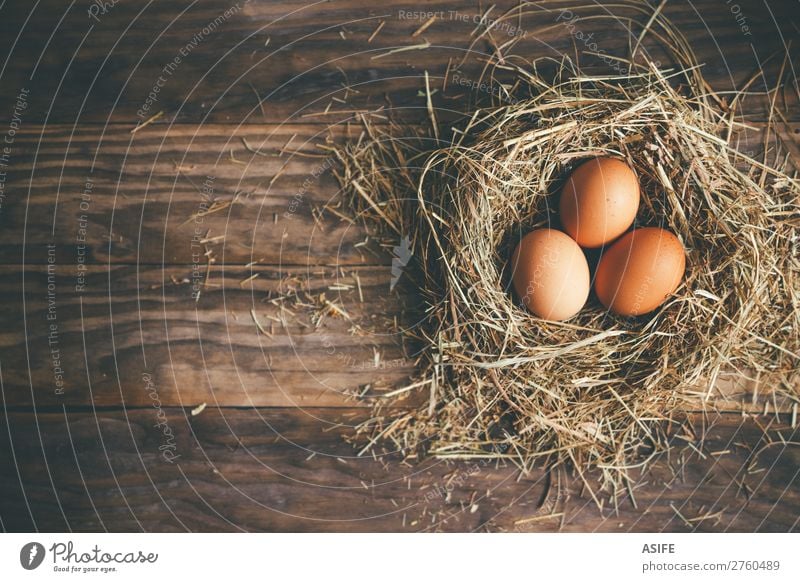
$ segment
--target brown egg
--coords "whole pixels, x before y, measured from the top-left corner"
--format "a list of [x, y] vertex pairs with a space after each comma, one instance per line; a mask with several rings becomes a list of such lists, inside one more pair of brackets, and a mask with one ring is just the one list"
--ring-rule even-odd
[[685, 266], [685, 251], [677, 237], [668, 231], [653, 227], [634, 229], [626, 234], [611, 246], [602, 256], [597, 268], [594, 285], [596, 293], [602, 304], [616, 313], [627, 316], [647, 313], [659, 307], [678, 287], [683, 277]]
[[626, 231], [634, 221], [638, 209], [640, 194], [638, 181], [634, 171], [624, 162], [610, 157], [599, 157], [583, 163], [572, 173], [563, 188], [560, 201], [560, 216], [564, 230], [583, 248], [597, 248], [614, 240]]
[[555, 321], [565, 320], [575, 315], [583, 306], [587, 300], [590, 288], [590, 278], [588, 265], [585, 256], [574, 240], [562, 232], [550, 229], [543, 229], [529, 232], [519, 243], [513, 254], [511, 262], [513, 285], [519, 297], [530, 311], [544, 319]]

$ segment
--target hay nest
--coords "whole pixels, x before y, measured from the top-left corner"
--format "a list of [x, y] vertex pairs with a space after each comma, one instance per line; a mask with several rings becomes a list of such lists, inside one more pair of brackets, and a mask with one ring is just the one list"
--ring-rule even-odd
[[[668, 447], [667, 431], [684, 410], [707, 406], [711, 389], [722, 375], [760, 379], [762, 385], [797, 403], [800, 344], [800, 255], [797, 242], [800, 213], [800, 182], [786, 171], [787, 161], [773, 145], [771, 164], [738, 151], [731, 145], [741, 127], [722, 111], [696, 71], [660, 71], [650, 63], [623, 77], [586, 77], [563, 68], [555, 80], [545, 80], [530, 67], [518, 70], [512, 93], [505, 84], [497, 90], [505, 102], [478, 109], [450, 137], [430, 136], [392, 123], [381, 125], [364, 118], [366, 130], [359, 141], [337, 148], [343, 207], [388, 241], [409, 237], [417, 270], [415, 284], [424, 301], [425, 319], [406, 332], [420, 343], [419, 375], [408, 385], [374, 399], [373, 419], [361, 427], [368, 440], [365, 451], [379, 442], [415, 456], [421, 451], [447, 458], [504, 457], [526, 470], [538, 462], [567, 462], [583, 478], [592, 468], [609, 491], [630, 484], [631, 472]], [[687, 270], [681, 287], [663, 306], [647, 316], [624, 318], [608, 313], [593, 295], [578, 316], [566, 322], [547, 322], [527, 312], [510, 290], [506, 267], [516, 241], [532, 228], [559, 227], [556, 210], [560, 185], [578, 162], [600, 155], [625, 159], [639, 176], [643, 195], [635, 226], [657, 225], [676, 233], [687, 250]], [[396, 399], [416, 395], [418, 406], [397, 410]]]

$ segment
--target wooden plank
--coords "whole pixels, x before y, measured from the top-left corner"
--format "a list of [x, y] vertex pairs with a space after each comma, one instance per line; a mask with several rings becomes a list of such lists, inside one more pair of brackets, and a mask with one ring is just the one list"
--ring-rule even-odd
[[[0, 214], [0, 256], [5, 263], [46, 261], [49, 244], [55, 244], [59, 263], [163, 263], [192, 264], [201, 245], [195, 244], [208, 237], [218, 259], [241, 264], [267, 259], [271, 264], [356, 264], [377, 262], [374, 255], [352, 247], [365, 239], [365, 232], [337, 219], [318, 224], [312, 210], [326, 203], [338, 190], [330, 171], [331, 159], [308, 157], [321, 152], [313, 144], [325, 141], [328, 130], [307, 124], [300, 126], [249, 126], [238, 128], [223, 125], [175, 126], [169, 129], [152, 127], [132, 135], [124, 126], [88, 126], [73, 134], [69, 126], [28, 127], [17, 134]], [[278, 155], [287, 143], [292, 153]], [[344, 128], [333, 132], [343, 137]], [[246, 148], [258, 148], [259, 155]]]
[[206, 410], [195, 417], [182, 409], [157, 410], [13, 413], [0, 417], [0, 463], [4, 477], [0, 485], [0, 515], [6, 530], [85, 531], [239, 531], [558, 531], [797, 531], [800, 512], [800, 447], [779, 442], [798, 435], [784, 426], [772, 425], [765, 435], [757, 425], [732, 416], [691, 419], [696, 437], [686, 437], [701, 456], [683, 443], [668, 457], [661, 458], [635, 489], [636, 508], [624, 495], [616, 510], [606, 500], [601, 513], [575, 476], [539, 469], [524, 477], [508, 464], [473, 462], [445, 463], [430, 459], [405, 466], [392, 454], [377, 459], [355, 457], [353, 448], [343, 441], [351, 424], [360, 418], [358, 410], [304, 409]]
[[[467, 80], [477, 78], [484, 59], [496, 50], [492, 47], [517, 37], [516, 53], [531, 57], [578, 57], [583, 64], [604, 63], [586, 53], [596, 49], [610, 56], [624, 56], [636, 42], [649, 15], [617, 4], [593, 6], [582, 14], [595, 14], [595, 20], [569, 21], [565, 9], [576, 10], [573, 2], [532, 3], [523, 19], [496, 30], [491, 40], [483, 39], [472, 47], [472, 33], [483, 10], [455, 0], [412, 6], [402, 0], [390, 0], [370, 9], [356, 0], [310, 3], [293, 0], [282, 3], [174, 0], [145, 4], [120, 2], [99, 14], [85, 5], [43, 0], [33, 10], [25, 3], [4, 3], [0, 20], [0, 48], [5, 58], [0, 100], [10, 104], [23, 89], [29, 91], [26, 122], [120, 122], [134, 125], [162, 110], [164, 122], [232, 122], [303, 120], [310, 114], [386, 105], [385, 96], [390, 93], [393, 105], [423, 119], [425, 102], [418, 96], [424, 70], [428, 70], [437, 85], [449, 62], [468, 57], [462, 73]], [[750, 88], [755, 94], [773, 87], [785, 46], [797, 35], [797, 4], [791, 0], [771, 1], [767, 7], [757, 0], [739, 0], [739, 13], [713, 0], [689, 3], [669, 2], [663, 11], [691, 43], [711, 85], [717, 89], [742, 88], [755, 73], [757, 80]], [[438, 11], [441, 17], [416, 38], [411, 35], [428, 19], [413, 12]], [[653, 58], [668, 62], [650, 34], [641, 45]], [[747, 110], [763, 119], [765, 97], [753, 95]], [[375, 58], [389, 51], [427, 42], [430, 48]], [[490, 19], [518, 3], [514, 0], [498, 0]], [[784, 94], [795, 105], [797, 94], [790, 86]], [[322, 124], [337, 117], [329, 114], [313, 118]], [[369, 41], [380, 22], [386, 22], [379, 34]]]
[[[414, 366], [404, 354], [399, 337], [389, 329], [395, 316], [402, 316], [405, 298], [389, 293], [390, 267], [366, 268], [354, 273], [328, 269], [286, 271], [271, 267], [214, 267], [209, 281], [196, 284], [201, 296], [195, 301], [192, 267], [140, 266], [89, 267], [81, 272], [59, 266], [49, 276], [46, 269], [1, 267], [0, 341], [6, 404], [11, 405], [38, 405], [149, 406], [155, 393], [164, 406], [195, 406], [202, 403], [223, 406], [352, 406], [348, 395], [368, 383], [396, 382], [408, 377]], [[326, 316], [317, 328], [310, 315], [323, 307], [318, 298], [322, 294], [346, 311], [347, 317]], [[270, 299], [288, 295], [293, 288], [314, 308], [295, 307], [292, 301], [270, 303]], [[76, 291], [76, 275], [83, 275], [83, 289]], [[256, 316], [267, 335], [258, 331], [251, 310]], [[366, 300], [362, 304], [357, 289], [359, 282]], [[253, 281], [240, 283], [255, 274]]]
[[[208, 281], [193, 283], [193, 267], [125, 266], [91, 266], [80, 272], [58, 265], [49, 273], [45, 267], [0, 267], [0, 340], [5, 399], [8, 406], [149, 406], [156, 394], [163, 406], [193, 407], [205, 403], [218, 406], [355, 406], [353, 395], [372, 385], [371, 392], [397, 385], [413, 375], [415, 347], [394, 330], [394, 318], [407, 329], [423, 322], [422, 306], [410, 288], [400, 285], [390, 293], [391, 266], [375, 266], [350, 269], [321, 268], [288, 270], [267, 266], [215, 266]], [[711, 403], [703, 402], [707, 386], [698, 386], [696, 399], [687, 399], [686, 410], [703, 411], [712, 405], [722, 410], [779, 414], [786, 421], [793, 402], [771, 396], [771, 385], [722, 377], [711, 394]], [[318, 326], [313, 316], [323, 310], [322, 294], [347, 316], [327, 315]], [[284, 303], [277, 300], [298, 291], [302, 305], [289, 298]], [[251, 309], [265, 333], [258, 331]], [[78, 275], [82, 276], [82, 289], [76, 289]], [[199, 288], [199, 301], [192, 297]]]
[[[325, 128], [310, 124], [228, 126], [204, 125], [151, 126], [132, 135], [125, 126], [87, 126], [74, 133], [68, 125], [26, 126], [16, 135], [0, 207], [0, 263], [45, 263], [53, 243], [59, 264], [96, 263], [193, 264], [200, 246], [193, 243], [208, 236], [217, 260], [232, 265], [257, 261], [281, 265], [389, 265], [390, 255], [359, 246], [367, 236], [365, 229], [328, 214], [321, 218], [315, 212], [336, 196], [338, 187], [330, 171], [332, 159], [323, 157], [317, 145], [328, 140], [356, 139], [360, 126]], [[757, 153], [763, 148], [762, 124], [755, 124], [753, 130], [739, 133], [735, 142], [742, 151]], [[800, 124], [781, 125], [783, 144], [800, 152]], [[198, 217], [198, 213], [207, 212], [214, 199], [222, 206], [218, 212]]]

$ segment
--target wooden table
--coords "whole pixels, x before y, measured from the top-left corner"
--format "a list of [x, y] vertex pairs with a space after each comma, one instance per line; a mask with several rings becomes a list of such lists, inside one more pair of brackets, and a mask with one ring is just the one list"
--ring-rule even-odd
[[[394, 333], [350, 334], [348, 322], [330, 318], [318, 330], [301, 312], [292, 317], [271, 300], [295, 289], [338, 298], [354, 319], [377, 329], [402, 308], [389, 290], [390, 256], [363, 251], [361, 228], [317, 212], [337, 191], [318, 143], [358, 136], [354, 111], [388, 109], [410, 122], [425, 123], [424, 71], [437, 88], [436, 106], [462, 111], [485, 57], [514, 37], [518, 54], [575, 58], [590, 69], [603, 64], [586, 52], [589, 33], [605, 55], [625, 55], [647, 20], [647, 13], [614, 3], [580, 10], [565, 2], [532, 3], [524, 18], [474, 46], [459, 74], [467, 83], [452, 83], [453, 65], [468, 53], [472, 31], [487, 8], [451, 0], [415, 4], [390, 0], [373, 5], [347, 0], [324, 2], [182, 1], [97, 3], [5, 2], [0, 9], [2, 155], [0, 202], [0, 374], [3, 403], [0, 432], [0, 526], [5, 530], [140, 531], [227, 530], [306, 531], [690, 531], [788, 531], [800, 528], [800, 447], [790, 408], [747, 393], [716, 394], [724, 414], [704, 414], [699, 405], [675, 437], [684, 444], [645, 475], [633, 495], [599, 510], [567, 470], [523, 474], [503, 463], [445, 463], [430, 458], [411, 465], [394, 456], [358, 457], [344, 438], [368, 412], [349, 395], [369, 383], [402, 381], [414, 370]], [[742, 147], [757, 147], [787, 45], [793, 43], [778, 101], [786, 113], [779, 132], [796, 154], [799, 114], [796, 82], [799, 14], [796, 1], [704, 1], [666, 3], [664, 11], [689, 39], [715, 90], [741, 88], [756, 74], [740, 116], [755, 128]], [[668, 58], [647, 37], [642, 45], [655, 60]], [[514, 5], [500, 0], [489, 18]]]

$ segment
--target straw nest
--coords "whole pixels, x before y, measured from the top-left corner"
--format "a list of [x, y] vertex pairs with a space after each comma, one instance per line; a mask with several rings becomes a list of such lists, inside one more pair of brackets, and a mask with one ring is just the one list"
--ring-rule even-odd
[[[478, 109], [449, 136], [413, 131], [393, 123], [378, 125], [364, 118], [366, 130], [359, 141], [337, 148], [343, 207], [362, 219], [374, 235], [395, 243], [407, 236], [414, 254], [413, 269], [406, 275], [423, 302], [425, 318], [405, 331], [420, 345], [418, 375], [406, 386], [374, 399], [373, 419], [361, 427], [369, 449], [379, 443], [415, 456], [423, 452], [445, 458], [505, 457], [527, 470], [536, 462], [567, 463], [597, 492], [588, 470], [612, 491], [630, 484], [633, 472], [669, 446], [668, 427], [682, 418], [679, 411], [710, 406], [713, 387], [723, 375], [759, 379], [762, 393], [769, 388], [798, 403], [798, 355], [800, 351], [800, 255], [798, 248], [800, 182], [789, 173], [779, 146], [770, 145], [771, 162], [739, 152], [731, 144], [741, 128], [721, 110], [695, 70], [664, 73], [650, 64], [627, 76], [589, 78], [563, 68], [555, 79], [545, 80], [530, 67], [516, 70], [516, 83], [498, 87], [499, 102]], [[657, 225], [676, 233], [688, 251], [684, 282], [662, 307], [644, 317], [622, 318], [607, 312], [593, 295], [581, 313], [567, 322], [547, 322], [527, 312], [509, 289], [507, 262], [518, 239], [533, 228], [559, 227], [556, 209], [560, 185], [578, 162], [600, 154], [626, 160], [639, 176], [643, 196], [635, 226]], [[397, 399], [412, 396], [413, 407], [397, 408]]]

